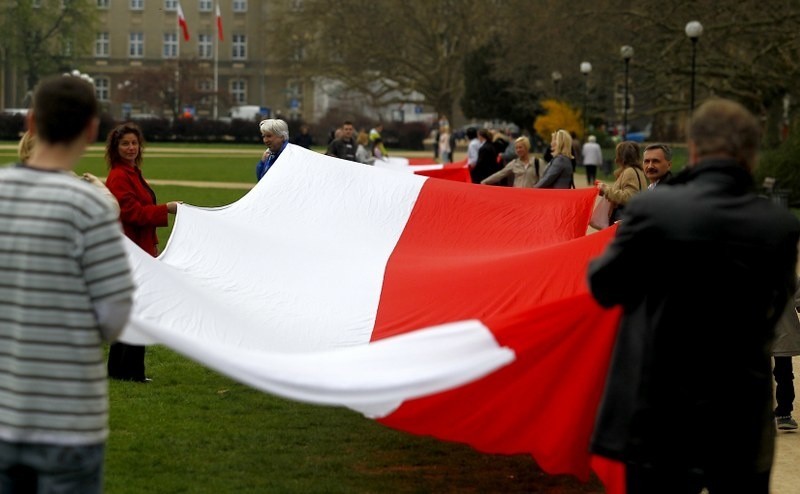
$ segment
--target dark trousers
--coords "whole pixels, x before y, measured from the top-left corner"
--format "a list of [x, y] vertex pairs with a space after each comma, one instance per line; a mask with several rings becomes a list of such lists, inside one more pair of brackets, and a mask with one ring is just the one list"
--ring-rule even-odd
[[585, 165], [587, 185], [593, 186], [596, 179], [597, 169], [597, 165]]
[[688, 471], [678, 468], [657, 468], [650, 466], [628, 465], [626, 467], [626, 494], [699, 494], [705, 486], [710, 494], [769, 494], [770, 471], [754, 473], [750, 472], [739, 472], [726, 468], [722, 471], [711, 474], [698, 471]]
[[145, 347], [118, 342], [110, 346], [108, 361], [108, 374], [110, 378], [135, 381], [144, 381], [146, 377], [144, 360], [145, 356]]
[[776, 383], [775, 394], [777, 405], [775, 409], [775, 416], [786, 416], [791, 415], [793, 408], [793, 402], [795, 398], [795, 394], [793, 382], [793, 377], [792, 357], [775, 356], [774, 361], [773, 374]]

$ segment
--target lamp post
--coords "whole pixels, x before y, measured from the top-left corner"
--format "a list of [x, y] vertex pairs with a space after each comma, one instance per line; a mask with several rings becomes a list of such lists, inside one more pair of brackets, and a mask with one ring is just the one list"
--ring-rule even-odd
[[63, 76], [67, 76], [76, 77], [80, 78], [94, 86], [95, 82], [93, 78], [87, 74], [80, 71], [76, 69], [72, 70], [73, 71], [63, 73]]
[[689, 110], [690, 116], [693, 111], [695, 106], [695, 84], [696, 62], [696, 49], [698, 40], [703, 32], [703, 25], [698, 21], [691, 21], [685, 25], [685, 33], [690, 39], [692, 43], [691, 81], [690, 94], [690, 108]]
[[587, 132], [587, 115], [588, 89], [588, 77], [591, 72], [592, 68], [591, 63], [587, 62], [582, 62], [580, 65], [580, 72], [584, 75], [585, 85], [584, 101], [583, 110], [583, 128], [584, 140]]
[[634, 54], [634, 48], [628, 45], [623, 45], [620, 50], [620, 54], [624, 61], [624, 94], [623, 129], [623, 140], [627, 138], [627, 123], [629, 107], [629, 99], [628, 95], [629, 85], [629, 63]]
[[553, 71], [551, 75], [554, 84], [555, 92], [555, 96], [557, 100], [559, 96], [559, 84], [562, 78], [562, 74], [558, 71]]

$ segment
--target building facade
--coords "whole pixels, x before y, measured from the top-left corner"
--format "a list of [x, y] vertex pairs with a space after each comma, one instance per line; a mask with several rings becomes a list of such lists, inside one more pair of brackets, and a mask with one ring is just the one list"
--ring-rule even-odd
[[[311, 84], [285, 73], [270, 51], [270, 24], [285, 7], [277, 0], [129, 0], [91, 0], [96, 4], [98, 19], [91, 55], [76, 60], [77, 69], [94, 78], [98, 97], [106, 111], [116, 118], [139, 114], [169, 116], [190, 113], [201, 119], [229, 116], [231, 106], [254, 105], [268, 108], [271, 114], [297, 119], [311, 119], [314, 91]], [[5, 107], [22, 105], [25, 95], [19, 84], [6, 83], [3, 98]], [[24, 74], [5, 74], [5, 80], [14, 82]], [[179, 8], [185, 20], [187, 39], [179, 22]], [[222, 32], [217, 29], [220, 20]]]

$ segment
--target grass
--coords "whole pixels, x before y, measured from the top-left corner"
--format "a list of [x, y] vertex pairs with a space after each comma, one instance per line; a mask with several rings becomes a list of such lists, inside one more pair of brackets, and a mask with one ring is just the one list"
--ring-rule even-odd
[[148, 385], [111, 381], [111, 431], [106, 458], [106, 492], [111, 494], [136, 493], [415, 493], [444, 492], [473, 493], [537, 493], [568, 494], [604, 492], [597, 482], [582, 483], [572, 477], [544, 475], [528, 455], [507, 456], [482, 454], [469, 447], [393, 430], [346, 409], [308, 405], [273, 397], [227, 379], [161, 346], [148, 348], [147, 368], [154, 381]]
[[[450, 493], [509, 493], [580, 494], [604, 492], [596, 479], [585, 484], [570, 476], [544, 474], [528, 455], [492, 455], [480, 453], [467, 446], [396, 431], [347, 409], [303, 404], [268, 395], [231, 380], [162, 346], [152, 346], [147, 349], [146, 365], [152, 384], [110, 381], [110, 436], [106, 452], [105, 492], [109, 494], [170, 493]], [[231, 146], [228, 153], [201, 152], [199, 146], [155, 146], [149, 147], [143, 168], [146, 179], [255, 183], [253, 167], [261, 152], [261, 146]], [[154, 185], [159, 201], [180, 200], [197, 206], [217, 206], [232, 203], [246, 193], [246, 189]], [[82, 160], [75, 171], [106, 175], [101, 150], [94, 149]], [[0, 162], [16, 161], [16, 149], [0, 147]], [[173, 225], [158, 230], [162, 249]]]

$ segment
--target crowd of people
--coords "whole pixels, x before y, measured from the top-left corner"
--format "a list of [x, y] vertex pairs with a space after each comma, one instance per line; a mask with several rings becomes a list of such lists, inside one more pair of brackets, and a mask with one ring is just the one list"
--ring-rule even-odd
[[[658, 142], [641, 149], [637, 143], [625, 140], [616, 145], [614, 183], [594, 180], [603, 155], [593, 135], [582, 146], [563, 128], [552, 133], [548, 156], [541, 160], [531, 152], [531, 140], [523, 136], [504, 142], [488, 129], [469, 129], [466, 165], [475, 184], [558, 189], [574, 188], [576, 167], [585, 166], [587, 184], [612, 205], [608, 223], [618, 225], [615, 237], [602, 255], [591, 262], [587, 275], [591, 294], [604, 307], [622, 306], [622, 318], [591, 445], [592, 452], [626, 463], [627, 493], [728, 492], [768, 493], [776, 430], [795, 430], [792, 356], [800, 353], [800, 286], [796, 275], [800, 222], [789, 212], [754, 194], [753, 174], [760, 135], [758, 120], [739, 103], [714, 99], [701, 105], [689, 124], [689, 162], [683, 172], [672, 174], [672, 149]], [[0, 248], [4, 253], [0, 274], [17, 273], [0, 303], [18, 316], [0, 319], [0, 334], [10, 349], [0, 361], [0, 389], [4, 390], [0, 428], [0, 492], [101, 492], [108, 409], [106, 378], [146, 383], [144, 347], [116, 342], [132, 307], [133, 283], [123, 244], [122, 234], [151, 256], [158, 256], [157, 228], [168, 225], [168, 215], [178, 213], [180, 201], [160, 203], [142, 173], [145, 142], [140, 127], [124, 122], [109, 132], [104, 152], [109, 174], [104, 183], [95, 176], [69, 174], [99, 131], [98, 106], [92, 86], [79, 78], [60, 76], [43, 81], [36, 89], [25, 135], [19, 144], [20, 164], [0, 170]], [[379, 126], [356, 134], [352, 122], [346, 120], [328, 145], [326, 155], [367, 164], [388, 157]], [[261, 179], [277, 164], [290, 139], [287, 123], [280, 119], [266, 119], [258, 125], [266, 148], [256, 166], [256, 180]], [[453, 160], [450, 129], [443, 125], [437, 147], [443, 161]], [[298, 145], [313, 144], [306, 128]], [[111, 343], [104, 369], [103, 342]], [[48, 297], [48, 304], [26, 303]]]

